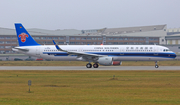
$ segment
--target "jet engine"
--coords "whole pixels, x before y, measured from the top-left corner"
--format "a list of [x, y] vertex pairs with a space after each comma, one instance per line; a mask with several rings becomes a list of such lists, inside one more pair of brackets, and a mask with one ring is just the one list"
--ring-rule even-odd
[[113, 61], [113, 58], [111, 57], [101, 57], [97, 60], [100, 65], [108, 66], [113, 65], [121, 65], [123, 63], [120, 61]]

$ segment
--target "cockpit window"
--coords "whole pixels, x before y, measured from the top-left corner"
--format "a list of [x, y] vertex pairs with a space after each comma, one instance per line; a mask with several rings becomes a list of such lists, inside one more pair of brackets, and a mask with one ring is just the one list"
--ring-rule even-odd
[[164, 52], [171, 51], [169, 49], [165, 49], [163, 50]]

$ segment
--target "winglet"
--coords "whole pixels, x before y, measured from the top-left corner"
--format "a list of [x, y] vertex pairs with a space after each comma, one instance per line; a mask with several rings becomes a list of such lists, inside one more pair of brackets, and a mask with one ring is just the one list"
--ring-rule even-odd
[[61, 51], [65, 51], [63, 50], [58, 46], [54, 40], [53, 41], [53, 42], [57, 50]]

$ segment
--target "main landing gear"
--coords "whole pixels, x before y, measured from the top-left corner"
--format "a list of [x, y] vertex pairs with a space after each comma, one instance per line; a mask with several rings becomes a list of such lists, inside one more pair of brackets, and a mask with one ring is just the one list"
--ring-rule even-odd
[[[85, 66], [88, 68], [92, 68], [92, 65], [93, 64], [89, 63]], [[94, 64], [93, 65], [94, 68], [98, 68], [100, 66], [96, 63]]]
[[155, 61], [155, 68], [158, 68], [159, 67], [157, 63], [157, 61]]

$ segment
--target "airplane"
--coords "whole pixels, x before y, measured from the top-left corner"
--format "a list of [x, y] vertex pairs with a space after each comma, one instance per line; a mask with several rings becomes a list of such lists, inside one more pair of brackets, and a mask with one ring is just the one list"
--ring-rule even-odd
[[[62, 45], [58, 46], [54, 40], [52, 40], [54, 44], [55, 45], [41, 45], [36, 42], [23, 26], [21, 23], [15, 23], [15, 25], [19, 46], [12, 48], [12, 50], [21, 53], [31, 56], [40, 57], [45, 59], [49, 59], [63, 61], [83, 61], [90, 62], [85, 66], [88, 68], [93, 68], [91, 67], [98, 68], [100, 64], [101, 65], [107, 66], [116, 65], [114, 66], [121, 65], [123, 61], [155, 61], [155, 68], [159, 67], [157, 62], [160, 61], [167, 60], [171, 60], [175, 59], [176, 55], [175, 53], [171, 51], [166, 47], [158, 45]], [[92, 66], [91, 62], [95, 63]]]

